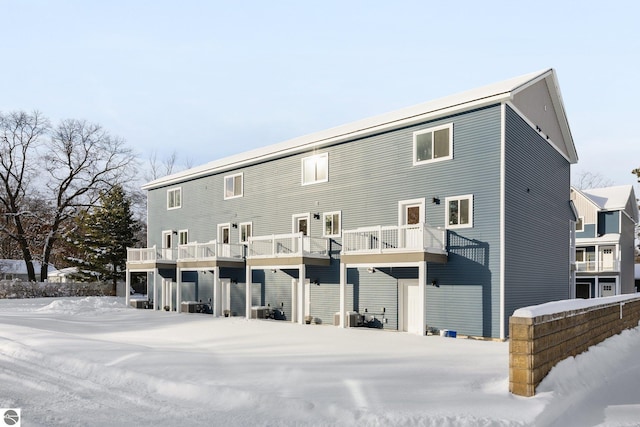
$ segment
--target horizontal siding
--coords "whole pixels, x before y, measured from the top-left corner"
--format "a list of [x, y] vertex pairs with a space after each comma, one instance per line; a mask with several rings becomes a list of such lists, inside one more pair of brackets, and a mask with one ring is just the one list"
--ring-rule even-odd
[[[254, 235], [290, 233], [292, 229], [292, 214], [342, 211], [342, 229], [349, 229], [377, 225], [398, 225], [398, 201], [425, 198], [426, 222], [433, 226], [445, 226], [445, 197], [472, 194], [474, 198], [474, 227], [450, 232], [450, 258], [446, 265], [428, 264], [427, 280], [437, 279], [442, 285], [460, 285], [481, 286], [483, 298], [476, 302], [484, 313], [473, 320], [468, 330], [482, 330], [482, 335], [495, 335], [498, 323], [499, 285], [499, 227], [501, 108], [497, 105], [320, 149], [318, 153], [329, 152], [329, 182], [311, 185], [301, 186], [301, 159], [313, 153], [293, 155], [239, 169], [223, 174], [209, 176], [182, 183], [182, 208], [173, 210], [166, 210], [166, 188], [152, 189], [148, 194], [149, 225], [148, 230], [148, 246], [161, 246], [162, 230], [189, 230], [189, 241], [205, 242], [216, 238], [217, 224], [252, 222]], [[397, 328], [397, 277], [391, 274], [387, 279], [366, 278], [355, 273], [353, 304], [359, 311], [385, 308], [388, 321], [383, 327], [391, 329]], [[412, 162], [413, 132], [446, 123], [453, 123], [454, 145], [453, 159], [415, 166]], [[321, 272], [314, 268], [308, 270], [307, 277], [320, 281], [317, 298], [327, 298], [322, 302], [312, 301], [311, 306], [318, 309], [318, 317], [328, 323], [340, 304], [330, 285], [339, 283], [339, 264], [336, 260], [341, 249], [341, 238], [334, 238], [331, 244], [333, 262]], [[228, 200], [223, 199], [223, 176], [239, 172], [244, 175], [244, 197]], [[283, 302], [290, 308], [290, 283], [265, 283], [264, 298]], [[449, 297], [439, 300], [435, 294], [433, 303], [447, 305], [454, 317], [463, 318], [468, 311], [466, 305], [453, 305]], [[310, 220], [310, 235], [322, 236], [322, 220]], [[239, 228], [231, 228], [231, 242], [239, 242]], [[440, 204], [431, 203], [434, 196], [441, 200]], [[254, 277], [254, 281], [264, 283], [266, 279]], [[238, 313], [245, 310], [238, 304]]]
[[[310, 298], [311, 298], [309, 315], [313, 317], [315, 323], [330, 325], [334, 324], [334, 314], [339, 311], [340, 299], [340, 283], [320, 283], [320, 285], [310, 285]], [[346, 290], [346, 311], [353, 311], [353, 285], [347, 283]]]
[[570, 205], [570, 164], [553, 147], [518, 116], [514, 111], [506, 107], [505, 180], [505, 309], [504, 327], [508, 331], [508, 318], [517, 308], [569, 298], [569, 225], [573, 215]]
[[576, 232], [576, 238], [595, 238], [596, 236], [596, 224], [585, 224], [583, 228], [583, 231], [579, 232]]
[[482, 336], [484, 332], [482, 322], [477, 322], [484, 317], [483, 294], [487, 288], [481, 285], [457, 285], [441, 285], [437, 287], [426, 286], [426, 323], [428, 328], [455, 330], [458, 334], [474, 336]]

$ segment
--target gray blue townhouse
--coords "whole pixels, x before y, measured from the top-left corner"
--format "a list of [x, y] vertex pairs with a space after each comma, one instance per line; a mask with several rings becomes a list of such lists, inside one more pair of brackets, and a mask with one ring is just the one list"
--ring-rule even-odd
[[635, 228], [639, 219], [638, 207], [633, 185], [623, 185], [621, 186], [587, 189], [571, 188], [571, 199], [576, 209], [578, 219], [576, 223], [575, 244], [575, 298], [595, 298], [636, 292], [635, 283]]
[[432, 330], [453, 329], [460, 335], [507, 338], [509, 316], [519, 307], [572, 297], [573, 287], [571, 235], [578, 219], [570, 201], [570, 166], [578, 160], [554, 69], [548, 69], [218, 160], [144, 184], [148, 197], [148, 247], [128, 250], [127, 283], [136, 273], [148, 276], [148, 297], [154, 309], [177, 310], [190, 302], [210, 303], [214, 316], [270, 317], [299, 323], [332, 324], [342, 327], [365, 325], [423, 335]]

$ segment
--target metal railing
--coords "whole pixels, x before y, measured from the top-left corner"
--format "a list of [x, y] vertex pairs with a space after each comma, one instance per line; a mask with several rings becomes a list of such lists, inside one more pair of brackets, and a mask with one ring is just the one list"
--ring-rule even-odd
[[446, 230], [421, 224], [414, 224], [401, 226], [381, 226], [365, 227], [352, 230], [342, 230], [342, 254], [357, 253], [382, 253], [427, 251], [425, 252], [445, 253], [446, 239]]
[[209, 260], [218, 258], [222, 258], [242, 260], [244, 256], [244, 245], [238, 244], [218, 243], [214, 240], [206, 243], [190, 243], [178, 246], [178, 260]]
[[285, 234], [265, 236], [255, 236], [249, 238], [248, 247], [247, 258], [270, 258], [300, 256], [317, 257], [328, 257], [329, 243], [328, 239], [324, 238], [317, 238], [306, 236], [301, 233], [295, 233], [293, 234]]

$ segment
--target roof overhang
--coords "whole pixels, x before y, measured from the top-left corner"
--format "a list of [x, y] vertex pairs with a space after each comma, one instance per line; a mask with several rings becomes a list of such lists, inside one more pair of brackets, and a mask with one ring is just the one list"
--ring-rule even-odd
[[577, 160], [566, 117], [553, 68], [544, 71], [529, 74], [443, 98], [343, 125], [268, 146], [224, 158], [174, 174], [154, 180], [142, 186], [144, 191], [176, 184], [209, 175], [215, 174], [266, 161], [339, 143], [401, 128], [468, 110], [476, 109], [495, 104], [511, 101], [515, 95], [543, 79], [551, 79], [546, 84], [551, 85], [554, 102], [558, 104], [559, 119], [569, 141], [571, 158]]

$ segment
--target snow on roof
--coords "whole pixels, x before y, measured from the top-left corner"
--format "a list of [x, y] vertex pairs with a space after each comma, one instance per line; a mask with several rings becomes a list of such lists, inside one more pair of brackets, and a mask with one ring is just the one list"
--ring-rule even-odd
[[611, 210], [624, 209], [631, 193], [633, 192], [633, 185], [620, 185], [622, 186], [607, 187], [583, 190], [581, 191], [602, 209]]
[[[0, 272], [2, 273], [21, 274], [25, 275], [29, 273], [27, 273], [26, 264], [24, 260], [0, 259]], [[33, 265], [37, 275], [40, 273], [41, 263], [37, 261], [33, 261]], [[49, 264], [48, 268], [49, 272], [55, 270], [55, 266]]]
[[637, 222], [639, 217], [638, 208], [636, 201], [633, 185], [622, 185], [618, 186], [606, 187], [583, 190], [580, 191], [602, 210], [621, 210], [627, 212], [628, 215]]
[[187, 170], [154, 180], [141, 187], [146, 190], [169, 185], [213, 173], [232, 169], [263, 160], [342, 141], [351, 138], [364, 136], [372, 133], [406, 126], [412, 123], [447, 114], [464, 109], [475, 108], [511, 99], [516, 93], [545, 78], [549, 77], [555, 81], [555, 73], [552, 68], [531, 73], [424, 103], [328, 129], [257, 149], [213, 161]]
[[78, 272], [78, 267], [66, 267], [68, 268], [63, 268], [58, 270], [50, 271], [49, 274], [50, 277], [65, 276], [70, 274], [74, 274]]

